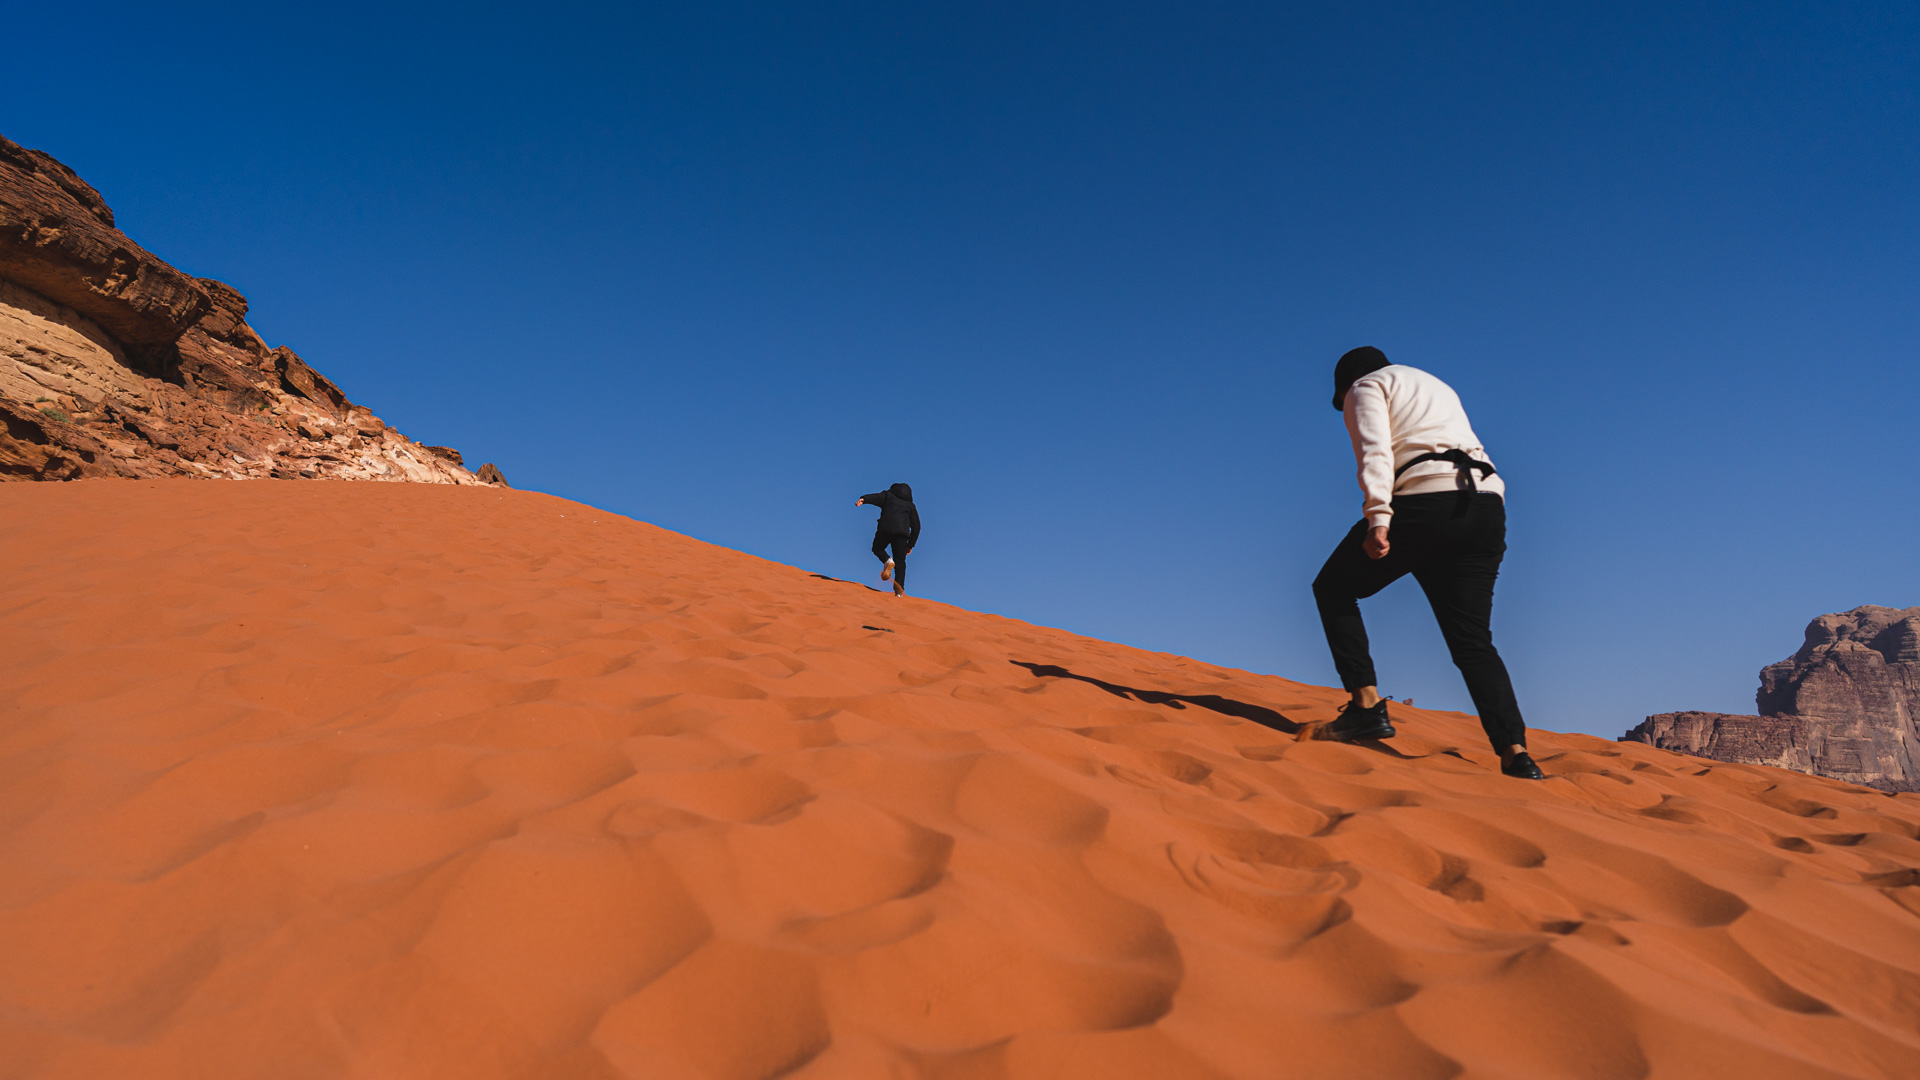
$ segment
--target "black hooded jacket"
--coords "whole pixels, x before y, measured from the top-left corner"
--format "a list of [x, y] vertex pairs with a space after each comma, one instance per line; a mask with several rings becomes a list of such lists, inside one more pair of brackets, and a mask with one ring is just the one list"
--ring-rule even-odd
[[878, 507], [881, 512], [876, 533], [884, 535], [905, 535], [910, 548], [916, 543], [921, 531], [920, 517], [913, 502], [911, 487], [904, 483], [895, 483], [885, 492], [869, 494], [860, 497], [866, 504]]

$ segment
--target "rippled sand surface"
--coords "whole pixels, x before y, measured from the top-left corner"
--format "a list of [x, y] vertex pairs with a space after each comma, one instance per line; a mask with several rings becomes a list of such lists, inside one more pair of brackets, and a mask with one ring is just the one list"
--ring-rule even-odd
[[1764, 768], [1716, 764], [1585, 736], [1535, 735], [1546, 784], [1502, 779], [1471, 717], [1397, 709], [1402, 737], [1376, 748], [1300, 740], [1303, 727], [1332, 719], [1338, 693], [824, 579], [546, 495], [493, 489], [313, 482], [90, 481], [0, 488], [0, 1077], [1308, 1078], [1916, 1077], [1920, 1060], [1920, 800]]

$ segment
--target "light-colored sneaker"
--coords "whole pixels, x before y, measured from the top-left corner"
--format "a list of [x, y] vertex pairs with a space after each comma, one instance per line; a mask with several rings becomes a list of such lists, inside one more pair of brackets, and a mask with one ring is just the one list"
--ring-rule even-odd
[[887, 559], [883, 567], [880, 576], [882, 581], [891, 580], [895, 564], [892, 559]]
[[896, 596], [906, 596], [906, 591], [904, 585], [896, 580], [894, 586], [894, 592]]

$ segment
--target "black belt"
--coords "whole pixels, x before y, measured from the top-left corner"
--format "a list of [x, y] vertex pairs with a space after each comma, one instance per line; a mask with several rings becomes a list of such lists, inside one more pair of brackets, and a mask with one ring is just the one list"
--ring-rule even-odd
[[1430, 461], [1445, 461], [1454, 464], [1459, 474], [1465, 480], [1463, 492], [1469, 494], [1478, 492], [1474, 471], [1478, 470], [1483, 478], [1495, 475], [1495, 469], [1491, 463], [1473, 459], [1462, 449], [1451, 449], [1444, 451], [1427, 452], [1413, 458], [1398, 467], [1395, 472], [1396, 479], [1414, 465]]

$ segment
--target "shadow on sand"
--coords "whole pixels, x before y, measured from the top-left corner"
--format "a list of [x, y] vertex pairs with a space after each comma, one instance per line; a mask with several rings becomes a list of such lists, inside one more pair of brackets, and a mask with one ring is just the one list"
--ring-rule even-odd
[[869, 592], [885, 595], [891, 593], [891, 589], [877, 588], [862, 582], [852, 581], [814, 572], [809, 572], [810, 577], [830, 582], [853, 585]]
[[1177, 709], [1184, 709], [1189, 705], [1253, 722], [1283, 733], [1297, 734], [1302, 726], [1273, 709], [1211, 694], [1187, 695], [1129, 687], [1078, 674], [1059, 666], [1013, 660], [1008, 662], [1032, 672], [1036, 677], [1073, 679], [1093, 685], [1113, 695], [1150, 704], [1164, 705]]

